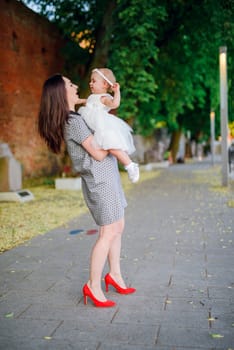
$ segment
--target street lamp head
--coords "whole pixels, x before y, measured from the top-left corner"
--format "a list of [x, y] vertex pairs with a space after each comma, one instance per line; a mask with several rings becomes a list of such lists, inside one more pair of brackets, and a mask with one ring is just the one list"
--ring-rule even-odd
[[213, 110], [212, 112], [211, 110], [210, 115], [211, 120], [214, 120], [215, 116], [215, 112]]
[[227, 47], [225, 46], [223, 46], [219, 48], [219, 52], [220, 54], [228, 52], [227, 51]]

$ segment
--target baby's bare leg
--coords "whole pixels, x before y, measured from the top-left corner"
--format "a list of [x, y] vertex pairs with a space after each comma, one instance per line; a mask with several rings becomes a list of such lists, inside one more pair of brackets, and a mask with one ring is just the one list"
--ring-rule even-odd
[[125, 166], [129, 165], [132, 162], [130, 158], [127, 153], [122, 150], [118, 149], [110, 149], [109, 152], [110, 153], [117, 158], [119, 162]]
[[128, 174], [130, 181], [134, 183], [138, 181], [139, 179], [139, 168], [138, 164], [134, 163], [130, 158], [127, 153], [121, 150], [117, 149], [110, 149], [109, 152], [118, 159], [119, 162], [123, 164], [125, 169], [128, 173]]

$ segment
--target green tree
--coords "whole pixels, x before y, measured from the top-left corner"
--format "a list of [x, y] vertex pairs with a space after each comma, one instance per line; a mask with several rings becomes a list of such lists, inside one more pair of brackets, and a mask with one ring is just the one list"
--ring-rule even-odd
[[[233, 74], [234, 34], [233, 14], [234, 10], [234, 0], [92, 0], [88, 1], [80, 0], [35, 0], [34, 2], [40, 5], [42, 14], [46, 16], [60, 27], [68, 41], [65, 49], [66, 61], [66, 71], [76, 79], [80, 79], [84, 95], [88, 93], [87, 86], [90, 70], [94, 67], [108, 66], [113, 69], [121, 85], [122, 95], [122, 101], [119, 111], [119, 115], [130, 123], [136, 132], [145, 135], [151, 135], [159, 124], [164, 123], [170, 131], [179, 133], [183, 130], [189, 128], [194, 136], [202, 132], [209, 135], [209, 111], [214, 109], [219, 117], [219, 72], [218, 51], [220, 46], [226, 45], [228, 49], [229, 105], [230, 120], [234, 120], [233, 112], [234, 102], [234, 87], [232, 83]], [[220, 124], [216, 119], [216, 128]], [[172, 145], [175, 153], [176, 144]]]

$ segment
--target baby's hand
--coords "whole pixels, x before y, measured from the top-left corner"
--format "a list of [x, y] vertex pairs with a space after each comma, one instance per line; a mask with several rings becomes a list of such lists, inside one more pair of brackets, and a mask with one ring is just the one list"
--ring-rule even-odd
[[117, 82], [113, 84], [112, 88], [113, 92], [117, 92], [121, 89], [120, 88], [119, 82], [118, 84]]

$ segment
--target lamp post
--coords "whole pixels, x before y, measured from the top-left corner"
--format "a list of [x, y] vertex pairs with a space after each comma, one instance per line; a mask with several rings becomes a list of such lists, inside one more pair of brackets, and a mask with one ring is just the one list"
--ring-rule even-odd
[[225, 46], [219, 48], [219, 57], [220, 79], [220, 108], [221, 130], [221, 134], [222, 142], [221, 140], [222, 154], [222, 185], [227, 187], [228, 183], [228, 147], [227, 143], [228, 129], [228, 110], [227, 87], [227, 49]]
[[215, 133], [215, 113], [216, 112], [212, 111], [210, 113], [210, 132], [211, 142], [210, 140], [211, 144], [211, 157], [212, 165], [214, 165], [214, 149]]

